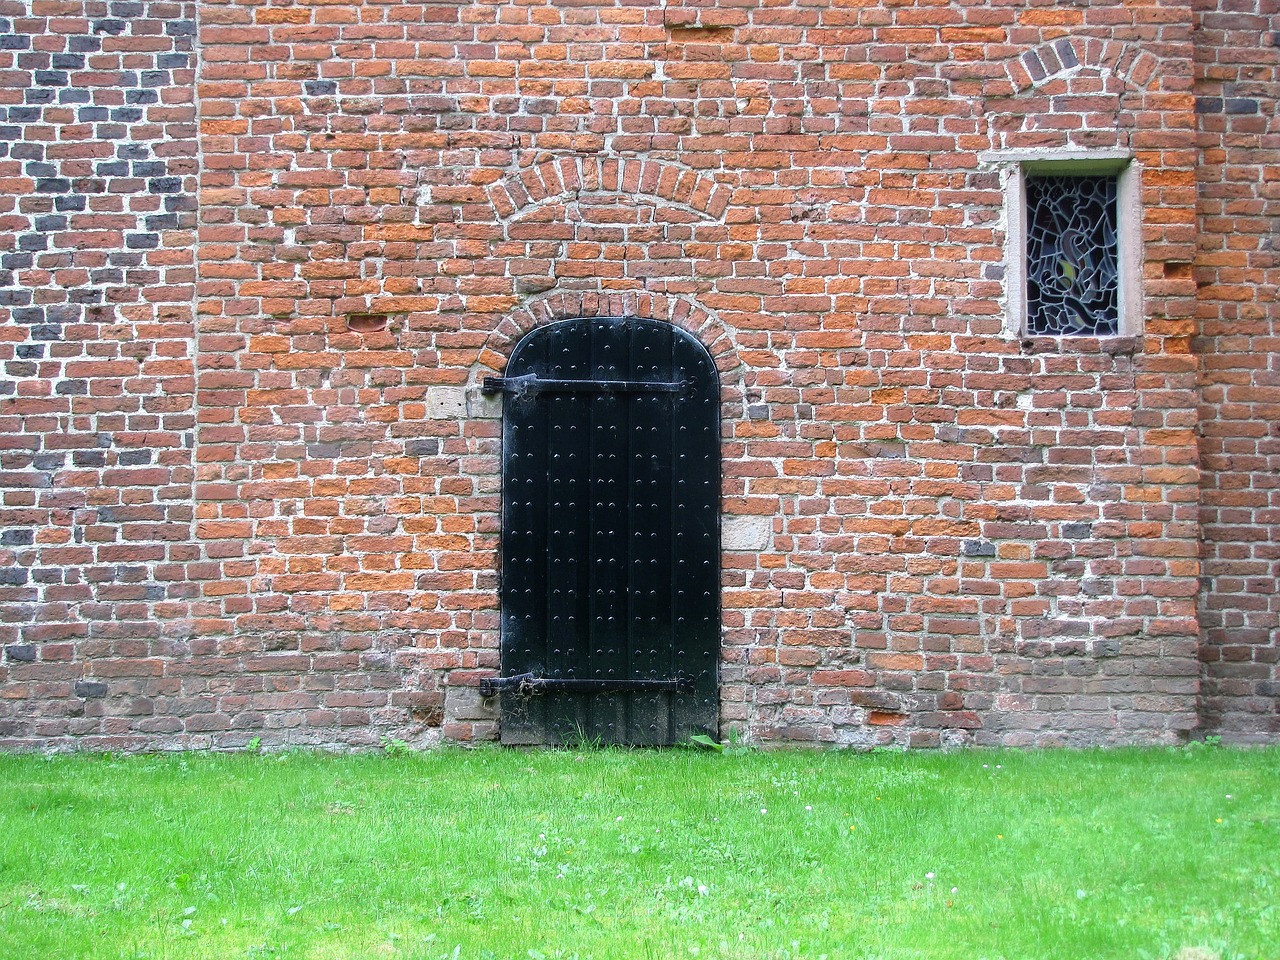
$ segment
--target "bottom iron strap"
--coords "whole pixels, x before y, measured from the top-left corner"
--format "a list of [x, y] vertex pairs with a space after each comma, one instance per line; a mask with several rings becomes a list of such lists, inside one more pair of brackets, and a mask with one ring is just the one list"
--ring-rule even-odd
[[481, 697], [492, 697], [502, 690], [513, 690], [517, 696], [528, 697], [544, 693], [567, 692], [596, 693], [629, 692], [653, 692], [668, 691], [691, 692], [694, 688], [694, 682], [691, 678], [661, 679], [562, 679], [538, 677], [531, 673], [506, 677], [483, 678], [478, 686]]

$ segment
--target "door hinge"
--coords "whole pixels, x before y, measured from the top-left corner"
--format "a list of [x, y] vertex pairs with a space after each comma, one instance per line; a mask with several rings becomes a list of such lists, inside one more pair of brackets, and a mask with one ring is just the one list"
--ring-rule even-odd
[[479, 692], [482, 697], [491, 697], [503, 690], [508, 690], [523, 698], [545, 693], [568, 692], [591, 693], [636, 692], [659, 692], [663, 691], [690, 692], [695, 688], [693, 678], [681, 677], [673, 679], [571, 679], [543, 678], [529, 673], [514, 676], [486, 678], [480, 681]]
[[601, 393], [680, 393], [689, 386], [685, 381], [673, 382], [659, 382], [620, 380], [580, 380], [542, 379], [533, 374], [514, 377], [484, 377], [482, 391], [486, 393], [502, 393], [519, 397], [539, 393], [565, 393], [578, 392]]

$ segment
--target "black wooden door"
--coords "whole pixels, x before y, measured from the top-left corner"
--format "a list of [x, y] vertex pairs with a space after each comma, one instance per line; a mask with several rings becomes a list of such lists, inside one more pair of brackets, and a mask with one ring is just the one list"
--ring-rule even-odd
[[673, 744], [699, 732], [715, 733], [718, 709], [720, 460], [717, 371], [705, 348], [690, 334], [661, 322], [632, 318], [563, 320], [534, 330], [517, 344], [504, 378], [487, 380], [486, 388], [504, 391], [503, 458], [501, 679], [486, 683], [487, 692], [501, 692], [501, 741], [513, 744], [578, 742]]

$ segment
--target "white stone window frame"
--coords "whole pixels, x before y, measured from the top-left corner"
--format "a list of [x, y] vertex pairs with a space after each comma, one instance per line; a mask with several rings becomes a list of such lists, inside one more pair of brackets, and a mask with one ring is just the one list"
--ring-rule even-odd
[[1095, 334], [1097, 338], [1134, 337], [1141, 335], [1143, 326], [1141, 167], [1127, 150], [1075, 151], [1045, 149], [995, 151], [981, 155], [980, 161], [1000, 169], [1004, 185], [1006, 224], [1005, 259], [1006, 297], [1005, 330], [1008, 335], [1021, 338], [1033, 337], [1060, 340], [1081, 339], [1074, 335], [1032, 333], [1028, 331], [1027, 302], [1027, 257], [1026, 180], [1028, 176], [1115, 176], [1117, 180], [1118, 284], [1118, 320], [1116, 334]]

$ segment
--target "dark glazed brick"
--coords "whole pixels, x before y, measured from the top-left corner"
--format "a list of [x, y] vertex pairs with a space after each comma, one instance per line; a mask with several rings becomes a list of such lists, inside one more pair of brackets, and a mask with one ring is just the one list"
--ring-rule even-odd
[[963, 554], [967, 557], [996, 557], [996, 549], [994, 544], [986, 541], [974, 540], [967, 540], [963, 542]]
[[1258, 101], [1254, 99], [1244, 98], [1226, 98], [1225, 105], [1227, 114], [1233, 115], [1256, 114], [1260, 112], [1260, 107]]
[[107, 697], [108, 692], [108, 685], [104, 682], [97, 681], [77, 680], [74, 685], [74, 692], [76, 696], [87, 699]]
[[78, 322], [82, 317], [82, 311], [73, 306], [62, 304], [55, 304], [47, 307], [45, 311], [47, 320], [51, 322], [64, 323], [71, 323]]
[[6, 658], [13, 662], [35, 662], [37, 659], [37, 650], [35, 646], [27, 644], [11, 644], [5, 646], [4, 650]]

